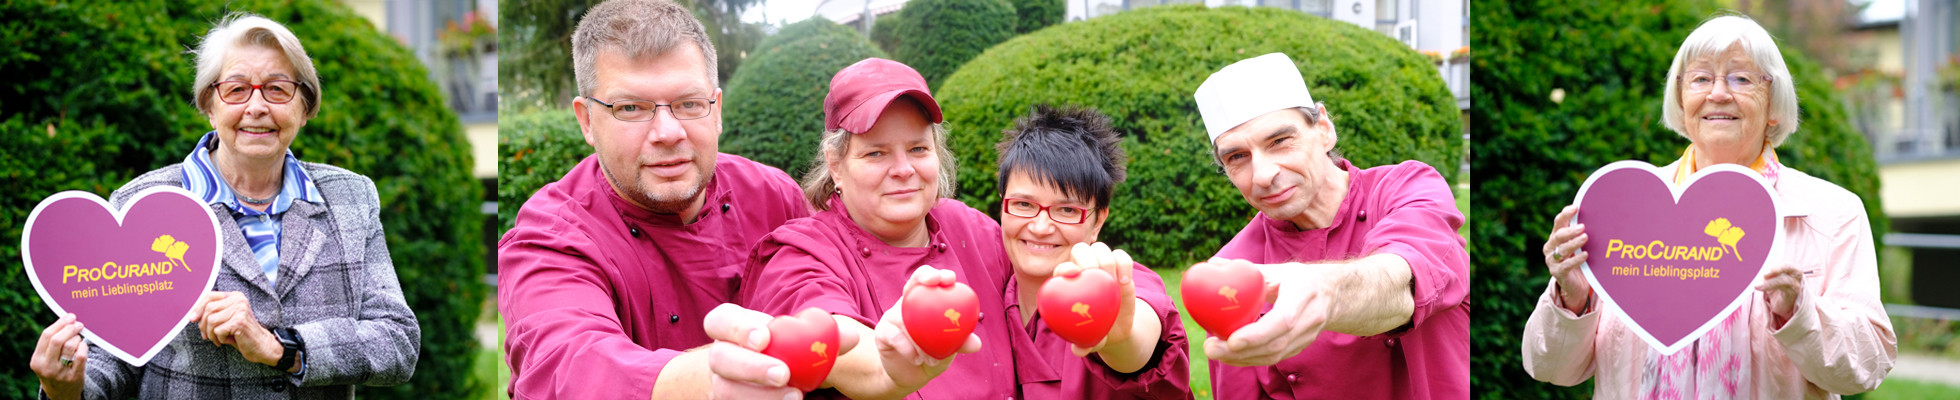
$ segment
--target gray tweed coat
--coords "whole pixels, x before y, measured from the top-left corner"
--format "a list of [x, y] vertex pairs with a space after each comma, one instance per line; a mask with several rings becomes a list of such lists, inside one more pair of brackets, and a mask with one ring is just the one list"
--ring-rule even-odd
[[[242, 292], [248, 297], [255, 316], [267, 327], [296, 327], [305, 342], [305, 371], [297, 376], [246, 360], [233, 346], [214, 346], [204, 339], [194, 323], [186, 323], [181, 333], [143, 367], [132, 367], [99, 348], [90, 346], [84, 398], [191, 399], [195, 398], [294, 399], [352, 398], [355, 385], [397, 385], [409, 380], [419, 357], [420, 331], [415, 315], [408, 308], [384, 239], [376, 189], [371, 179], [337, 167], [312, 163], [302, 163], [325, 200], [325, 205], [296, 200], [283, 216], [279, 274], [276, 285], [266, 281], [239, 228], [224, 205], [211, 205], [211, 212], [219, 217], [223, 267], [213, 290]], [[113, 192], [110, 201], [120, 208], [138, 191], [157, 185], [182, 186], [183, 163], [148, 172]]]

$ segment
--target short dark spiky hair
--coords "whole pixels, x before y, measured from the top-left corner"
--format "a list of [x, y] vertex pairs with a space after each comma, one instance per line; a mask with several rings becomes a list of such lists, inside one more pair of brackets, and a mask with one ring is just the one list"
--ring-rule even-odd
[[1122, 139], [1111, 127], [1111, 119], [1092, 108], [1038, 105], [1031, 114], [1017, 120], [1014, 127], [1003, 131], [1004, 139], [995, 146], [999, 154], [998, 171], [998, 194], [1004, 194], [1008, 178], [1018, 172], [1025, 172], [1038, 183], [1058, 188], [1068, 197], [1089, 201], [1097, 209], [1108, 209], [1115, 185], [1125, 179], [1128, 158], [1121, 146]]

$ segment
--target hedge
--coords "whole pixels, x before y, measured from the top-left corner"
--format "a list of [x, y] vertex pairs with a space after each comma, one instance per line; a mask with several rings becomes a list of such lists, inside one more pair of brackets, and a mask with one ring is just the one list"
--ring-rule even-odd
[[1049, 26], [1062, 22], [1066, 12], [1066, 6], [1063, 0], [1012, 0], [1012, 4], [1017, 12], [1016, 33], [1023, 34], [1036, 31]]
[[878, 16], [874, 20], [872, 30], [870, 34], [870, 40], [881, 50], [889, 54], [895, 53], [900, 39], [896, 32], [902, 13], [893, 12]]
[[742, 156], [783, 170], [799, 179], [813, 160], [824, 125], [823, 102], [829, 90], [829, 81], [839, 70], [866, 58], [887, 56], [865, 39], [860, 32], [823, 18], [811, 18], [801, 22], [789, 25], [760, 45], [742, 70], [737, 73], [724, 92], [723, 116], [725, 129], [720, 139], [720, 151]]
[[1461, 150], [1461, 116], [1434, 67], [1425, 58], [1385, 35], [1346, 23], [1277, 8], [1167, 6], [1149, 8], [1051, 27], [995, 46], [952, 75], [936, 91], [951, 129], [953, 150], [959, 162], [959, 200], [997, 216], [1000, 196], [996, 192], [996, 143], [1015, 118], [1026, 115], [1035, 104], [1068, 104], [1093, 107], [1112, 117], [1131, 158], [1128, 181], [1118, 186], [1112, 202], [1113, 211], [1100, 239], [1131, 252], [1143, 264], [1174, 269], [1209, 258], [1256, 214], [1211, 159], [1209, 143], [1191, 93], [1213, 72], [1234, 62], [1272, 52], [1288, 53], [1299, 66], [1315, 99], [1327, 104], [1340, 137], [1338, 148], [1363, 168], [1416, 159], [1436, 167], [1446, 177], [1455, 178]]
[[[475, 382], [470, 371], [479, 345], [472, 331], [487, 291], [481, 281], [483, 254], [479, 214], [480, 185], [469, 176], [469, 145], [456, 118], [413, 53], [337, 2], [325, 0], [143, 0], [89, 3], [86, 7], [50, 1], [0, 1], [0, 42], [10, 49], [0, 54], [0, 116], [0, 175], [9, 190], [0, 191], [0, 243], [18, 243], [26, 216], [41, 199], [60, 190], [85, 190], [104, 196], [141, 173], [179, 162], [210, 125], [192, 105], [193, 57], [184, 53], [221, 17], [231, 11], [252, 11], [288, 25], [298, 36], [315, 62], [324, 88], [319, 116], [309, 122], [291, 148], [303, 160], [337, 165], [373, 178], [378, 188], [387, 242], [408, 302], [422, 325], [421, 352], [414, 379], [402, 386], [359, 389], [366, 398], [454, 398], [478, 395], [485, 382]], [[55, 319], [34, 293], [19, 264], [19, 248], [0, 245], [0, 304], [0, 360], [26, 360], [42, 328]], [[0, 396], [32, 396], [39, 383], [24, 361], [0, 362]]]
[[[1471, 227], [1473, 276], [1472, 381], [1480, 399], [1586, 398], [1591, 396], [1591, 383], [1567, 389], [1534, 381], [1523, 369], [1519, 346], [1522, 328], [1549, 278], [1540, 254], [1554, 215], [1571, 201], [1588, 174], [1608, 162], [1631, 158], [1661, 165], [1675, 161], [1690, 142], [1660, 124], [1667, 69], [1682, 40], [1703, 21], [1716, 14], [1716, 1], [1672, 0], [1646, 4], [1531, 0], [1482, 4], [1473, 15], [1473, 45], [1479, 55], [1473, 62], [1472, 145], [1478, 187], [1469, 196], [1480, 220]], [[1797, 83], [1802, 112], [1800, 129], [1777, 152], [1783, 164], [1837, 184], [1863, 197], [1875, 238], [1887, 231], [1888, 221], [1879, 207], [1878, 182], [1871, 151], [1863, 137], [1849, 125], [1845, 111], [1818, 64], [1798, 53], [1792, 44], [1778, 43]], [[1551, 92], [1563, 90], [1562, 102], [1553, 100]]]
[[901, 10], [895, 35], [900, 39], [893, 54], [895, 60], [906, 64], [917, 70], [933, 88], [938, 88], [944, 79], [987, 48], [1014, 36], [1017, 17], [1013, 6], [1005, 0], [914, 0], [906, 3]]
[[559, 180], [580, 161], [593, 153], [592, 147], [585, 142], [575, 115], [571, 109], [560, 109], [499, 117], [498, 197], [499, 237], [514, 225], [514, 219], [521, 207], [535, 191], [552, 182]]
[[[586, 11], [607, 0], [523, 0], [525, 1], [499, 1], [501, 28], [497, 33], [499, 53], [500, 110], [516, 112], [533, 112], [559, 107], [577, 95], [572, 60], [571, 37]], [[745, 60], [745, 55], [765, 34], [762, 23], [743, 23], [739, 18], [743, 11], [760, 4], [762, 0], [674, 0], [691, 11], [695, 18], [701, 22], [717, 52], [718, 85], [727, 83]]]

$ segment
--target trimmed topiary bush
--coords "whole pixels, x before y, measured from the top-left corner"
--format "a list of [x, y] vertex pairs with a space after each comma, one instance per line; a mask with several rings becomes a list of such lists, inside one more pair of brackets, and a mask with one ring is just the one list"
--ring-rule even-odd
[[[324, 88], [319, 116], [309, 122], [291, 148], [303, 160], [340, 166], [373, 178], [379, 192], [388, 245], [410, 307], [416, 312], [422, 330], [420, 359], [412, 381], [397, 387], [361, 387], [364, 398], [455, 398], [479, 395], [482, 387], [469, 373], [479, 346], [472, 329], [484, 298], [479, 184], [468, 176], [471, 161], [462, 127], [421, 64], [410, 51], [337, 2], [322, 0], [142, 0], [75, 5], [47, 2], [0, 2], [0, 41], [10, 48], [0, 54], [0, 110], [0, 175], [9, 190], [0, 191], [0, 243], [18, 243], [26, 216], [41, 199], [60, 190], [85, 190], [104, 196], [138, 174], [180, 162], [198, 137], [210, 130], [209, 121], [192, 106], [193, 58], [184, 53], [228, 11], [252, 11], [286, 24], [297, 34], [316, 64]], [[0, 246], [0, 318], [0, 361], [0, 384], [6, 396], [32, 397], [39, 384], [25, 362], [42, 328], [54, 320], [23, 275], [17, 246]]]
[[[1689, 33], [1717, 9], [1713, 1], [1675, 0], [1652, 4], [1584, 3], [1535, 0], [1481, 4], [1473, 17], [1475, 60], [1472, 125], [1477, 187], [1469, 196], [1480, 221], [1472, 225], [1473, 302], [1477, 315], [1472, 327], [1472, 381], [1480, 399], [1590, 398], [1591, 382], [1567, 389], [1535, 381], [1523, 369], [1519, 346], [1522, 329], [1550, 276], [1539, 257], [1553, 218], [1573, 197], [1590, 172], [1611, 161], [1636, 158], [1661, 166], [1678, 159], [1689, 142], [1660, 123], [1666, 74], [1675, 52]], [[1794, 45], [1778, 43], [1794, 77], [1802, 110], [1801, 127], [1777, 152], [1783, 164], [1837, 184], [1863, 197], [1876, 239], [1889, 228], [1878, 198], [1878, 178], [1867, 142], [1848, 123], [1842, 105], [1816, 63], [1796, 52]], [[1563, 91], [1562, 102], [1553, 100], [1553, 91]]]
[[1066, 6], [1063, 0], [1013, 0], [1012, 4], [1017, 12], [1018, 18], [1016, 25], [1016, 33], [1023, 34], [1031, 32], [1062, 22], [1066, 12]]
[[902, 13], [893, 12], [878, 16], [874, 21], [872, 30], [870, 34], [870, 40], [881, 50], [889, 54], [894, 54], [900, 40], [896, 33]]
[[498, 195], [499, 237], [514, 225], [514, 218], [521, 207], [537, 189], [561, 178], [583, 159], [593, 153], [592, 147], [585, 142], [574, 112], [568, 108], [499, 117]]
[[914, 68], [922, 75], [931, 87], [937, 88], [944, 79], [986, 49], [1015, 35], [1017, 16], [1013, 6], [1005, 0], [916, 0], [907, 2], [901, 10], [896, 35], [900, 40], [893, 54], [894, 59]]
[[1213, 72], [1236, 61], [1272, 52], [1285, 52], [1298, 63], [1315, 99], [1327, 105], [1340, 138], [1337, 148], [1362, 168], [1416, 159], [1436, 167], [1446, 177], [1455, 178], [1461, 150], [1461, 121], [1452, 97], [1427, 59], [1385, 35], [1349, 24], [1276, 8], [1168, 6], [1137, 10], [1058, 26], [1009, 40], [974, 59], [935, 90], [951, 129], [953, 150], [959, 161], [959, 200], [998, 217], [1000, 196], [996, 192], [997, 154], [993, 147], [1013, 121], [1038, 104], [1069, 104], [1094, 107], [1113, 118], [1114, 128], [1125, 136], [1125, 149], [1131, 156], [1128, 180], [1116, 188], [1111, 216], [1100, 239], [1127, 250], [1143, 264], [1174, 269], [1209, 258], [1256, 214], [1214, 163], [1192, 92]]
[[778, 168], [799, 179], [813, 160], [824, 125], [823, 105], [832, 76], [845, 67], [867, 58], [886, 56], [873, 46], [857, 31], [824, 18], [811, 18], [782, 28], [778, 34], [767, 39], [730, 83], [724, 94], [723, 116], [725, 129], [720, 140], [720, 151], [741, 156]]

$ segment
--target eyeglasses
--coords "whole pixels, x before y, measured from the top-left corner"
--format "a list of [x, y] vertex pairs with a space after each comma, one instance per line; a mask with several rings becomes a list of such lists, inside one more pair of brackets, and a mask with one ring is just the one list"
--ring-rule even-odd
[[1004, 198], [1003, 203], [1003, 211], [1009, 215], [1026, 218], [1034, 218], [1045, 210], [1052, 221], [1063, 224], [1079, 224], [1085, 222], [1089, 213], [1088, 209], [1072, 206], [1059, 205], [1053, 206], [1045, 205], [1029, 200], [1013, 198]]
[[689, 120], [702, 118], [708, 115], [716, 101], [705, 98], [686, 98], [664, 105], [642, 100], [618, 100], [613, 103], [608, 103], [588, 96], [587, 99], [606, 107], [615, 118], [627, 122], [642, 122], [654, 119], [658, 108], [665, 107], [669, 109], [671, 115], [678, 120]]
[[298, 94], [301, 84], [297, 82], [288, 80], [273, 80], [259, 85], [255, 85], [245, 81], [226, 81], [215, 83], [211, 85], [219, 99], [228, 104], [241, 104], [249, 101], [253, 92], [259, 92], [261, 97], [268, 103], [277, 104], [283, 104], [289, 102]]
[[1707, 71], [1689, 71], [1681, 78], [1686, 83], [1689, 90], [1696, 92], [1703, 92], [1712, 91], [1718, 81], [1726, 81], [1730, 91], [1753, 91], [1758, 85], [1766, 86], [1772, 80], [1770, 76], [1758, 73], [1744, 71], [1732, 72], [1726, 76], [1719, 76]]

